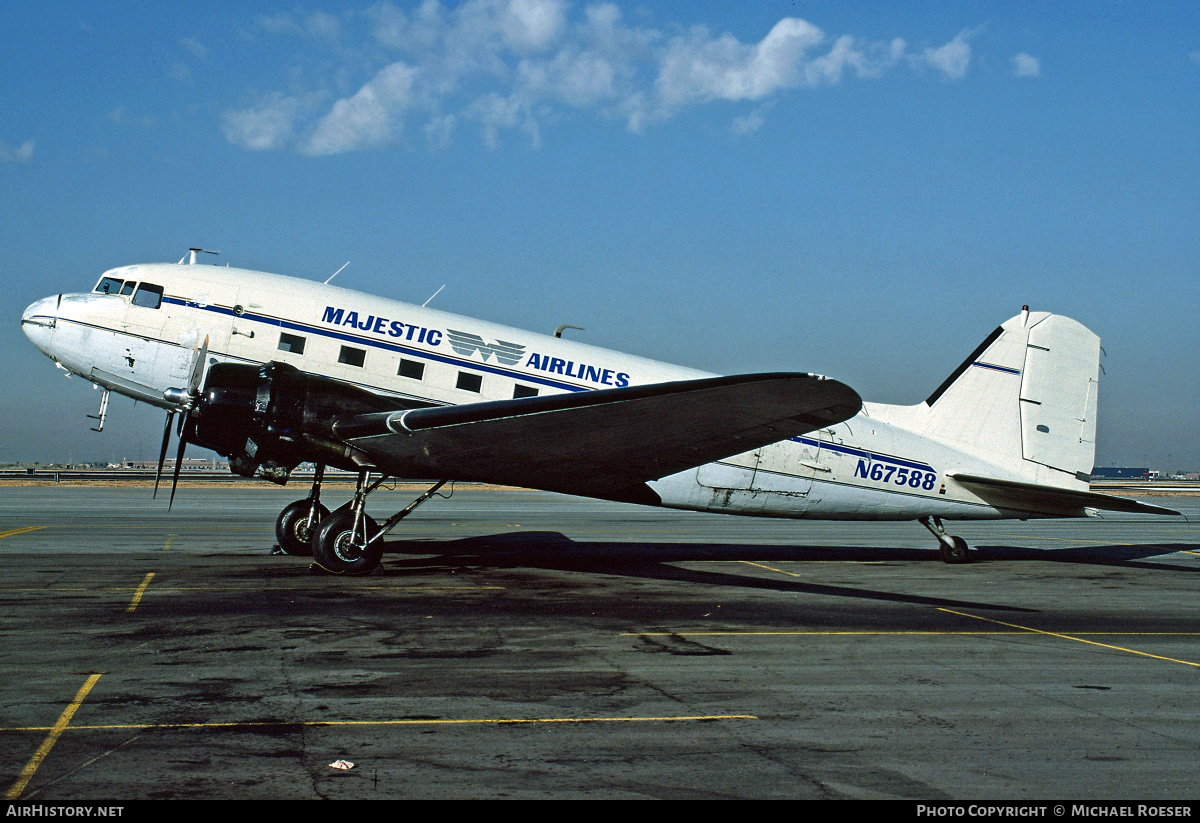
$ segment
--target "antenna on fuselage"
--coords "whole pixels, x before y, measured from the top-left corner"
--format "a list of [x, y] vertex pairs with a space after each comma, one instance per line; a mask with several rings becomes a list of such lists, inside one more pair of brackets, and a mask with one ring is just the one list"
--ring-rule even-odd
[[199, 253], [204, 253], [216, 255], [220, 253], [217, 251], [206, 250], [201, 248], [189, 248], [187, 255], [179, 261], [179, 264], [183, 264], [186, 259], [188, 265], [196, 265], [196, 255]]
[[330, 276], [323, 284], [328, 284], [331, 280], [347, 266], [348, 266], [350, 261], [348, 261]]
[[443, 284], [439, 289], [435, 291], [433, 295], [425, 301], [422, 305], [422, 307], [426, 307], [440, 292], [440, 291], [444, 289], [446, 284]]
[[554, 337], [561, 338], [564, 330], [568, 329], [585, 330], [581, 327], [568, 324], [561, 324], [554, 330]]

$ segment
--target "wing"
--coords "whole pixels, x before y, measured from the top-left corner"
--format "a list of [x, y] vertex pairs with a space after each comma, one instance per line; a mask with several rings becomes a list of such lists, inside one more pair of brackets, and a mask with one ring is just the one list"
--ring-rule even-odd
[[1063, 489], [1050, 486], [1017, 482], [964, 474], [951, 473], [949, 476], [992, 504], [1000, 507], [1053, 516], [1070, 516], [1083, 514], [1083, 509], [1088, 508], [1135, 513], [1179, 515], [1177, 511], [1124, 498], [1097, 493]]
[[381, 470], [400, 477], [430, 477], [490, 482], [634, 502], [658, 502], [644, 482], [847, 420], [861, 409], [862, 399], [845, 384], [808, 374], [776, 373], [712, 378], [494, 402], [357, 415], [340, 419], [333, 425], [336, 435], [372, 457]]

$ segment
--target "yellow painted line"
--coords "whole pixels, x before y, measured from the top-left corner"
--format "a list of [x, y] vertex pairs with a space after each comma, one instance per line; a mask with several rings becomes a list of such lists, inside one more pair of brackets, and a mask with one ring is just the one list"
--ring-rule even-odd
[[143, 596], [148, 586], [155, 575], [156, 574], [152, 572], [147, 574], [142, 582], [135, 592], [126, 612], [133, 612], [136, 608]]
[[1162, 656], [1089, 640], [1084, 639], [1076, 635], [1068, 635], [1031, 628], [970, 614], [939, 607], [938, 610], [948, 613], [1018, 629], [1031, 633], [1045, 635], [1078, 642], [1118, 651], [1151, 658], [1200, 668], [1200, 663]]
[[162, 548], [163, 552], [169, 550], [174, 536], [173, 534], [169, 534], [167, 538], [166, 542]]
[[43, 529], [47, 527], [41, 526], [29, 526], [2, 532], [0, 532], [0, 539], [21, 534]]
[[759, 563], [751, 561], [739, 561], [746, 564], [778, 573], [794, 577], [801, 577], [801, 575], [779, 569]]
[[[71, 727], [71, 731], [202, 729], [255, 728], [290, 726], [317, 727], [352, 726], [404, 726], [461, 725], [548, 724], [690, 722], [725, 720], [757, 720], [758, 716], [746, 714], [721, 715], [614, 717], [503, 718], [449, 719], [413, 719], [365, 721], [273, 721], [139, 724], [79, 725]], [[45, 727], [0, 727], [0, 732], [18, 732], [43, 731]]]
[[62, 713], [46, 738], [22, 771], [17, 780], [6, 794], [6, 800], [18, 799], [28, 783], [64, 731], [66, 730], [71, 719], [102, 674], [97, 673], [91, 675], [80, 689], [72, 702]]

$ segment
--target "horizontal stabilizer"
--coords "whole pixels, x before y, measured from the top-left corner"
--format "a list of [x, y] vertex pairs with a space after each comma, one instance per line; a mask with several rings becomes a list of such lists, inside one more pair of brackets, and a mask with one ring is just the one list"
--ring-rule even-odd
[[947, 475], [997, 507], [1053, 516], [1069, 516], [1088, 508], [1134, 513], [1165, 515], [1179, 515], [1177, 511], [1124, 498], [1086, 491], [1071, 490], [1050, 486], [955, 473]]
[[482, 403], [358, 415], [337, 420], [336, 434], [374, 458], [381, 469], [395, 475], [473, 480], [626, 500], [649, 493], [644, 482], [841, 422], [861, 410], [861, 397], [844, 384], [809, 374], [773, 373], [710, 378]]

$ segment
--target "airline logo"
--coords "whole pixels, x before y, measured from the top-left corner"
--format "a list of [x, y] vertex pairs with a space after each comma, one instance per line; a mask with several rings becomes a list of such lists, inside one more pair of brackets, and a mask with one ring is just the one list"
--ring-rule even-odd
[[487, 341], [479, 334], [451, 329], [443, 331], [372, 314], [364, 314], [340, 307], [326, 306], [321, 317], [323, 323], [436, 347], [447, 341], [455, 353], [463, 357], [471, 358], [477, 356], [487, 363], [494, 357], [497, 364], [504, 366], [520, 366], [525, 359], [524, 367], [605, 386], [624, 387], [630, 385], [630, 375], [613, 369], [533, 352], [526, 355], [526, 346], [503, 340]]
[[486, 363], [493, 354], [498, 363], [511, 366], [520, 363], [525, 351], [525, 346], [505, 341], [497, 341], [490, 344], [477, 334], [447, 329], [447, 338], [452, 348], [457, 354], [468, 357], [478, 353]]

